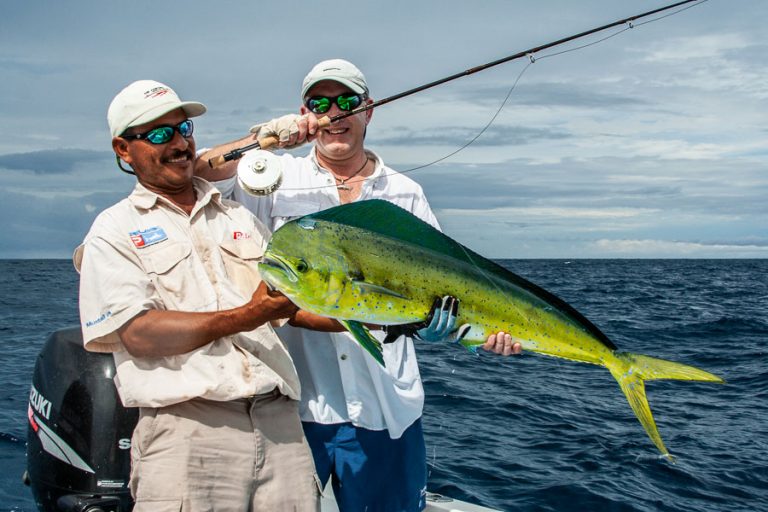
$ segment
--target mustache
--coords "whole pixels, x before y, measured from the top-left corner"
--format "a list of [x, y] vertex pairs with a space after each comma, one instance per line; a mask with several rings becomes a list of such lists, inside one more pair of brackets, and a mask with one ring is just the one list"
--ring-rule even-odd
[[166, 155], [162, 160], [167, 161], [180, 158], [185, 157], [190, 160], [194, 160], [194, 152], [190, 150], [175, 150], [170, 154]]

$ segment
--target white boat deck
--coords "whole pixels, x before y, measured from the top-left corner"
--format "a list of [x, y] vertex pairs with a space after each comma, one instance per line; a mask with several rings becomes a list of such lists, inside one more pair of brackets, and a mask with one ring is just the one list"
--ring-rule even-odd
[[[424, 512], [501, 512], [497, 510], [454, 499], [449, 497], [434, 493], [427, 493], [427, 504]], [[339, 512], [339, 510], [334, 497], [332, 488], [328, 485], [325, 489], [321, 501], [321, 512]]]

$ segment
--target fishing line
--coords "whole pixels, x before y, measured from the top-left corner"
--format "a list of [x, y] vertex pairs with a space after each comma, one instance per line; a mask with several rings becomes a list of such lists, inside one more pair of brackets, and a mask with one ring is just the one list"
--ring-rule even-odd
[[581, 50], [601, 43], [634, 28], [661, 20], [679, 13], [709, 1], [710, 0], [701, 0], [690, 5], [684, 6], [677, 10], [643, 22], [635, 23], [631, 21], [627, 21], [625, 27], [600, 39], [572, 48], [562, 50], [537, 57], [533, 53], [528, 54], [529, 62], [519, 74], [507, 94], [500, 107], [478, 134], [465, 144], [456, 150], [446, 155], [431, 162], [401, 171], [395, 171], [401, 174], [405, 174], [428, 167], [443, 161], [453, 156], [462, 151], [472, 144], [484, 134], [502, 111], [512, 93], [516, 87], [519, 81], [530, 66], [537, 61]]
[[[366, 106], [332, 117], [331, 122], [387, 103], [408, 95], [487, 68], [511, 60], [521, 55], [528, 57], [529, 62], [519, 73], [506, 95], [500, 106], [478, 133], [467, 142], [458, 148], [430, 162], [403, 170], [394, 173], [406, 174], [429, 167], [449, 159], [467, 148], [477, 141], [491, 126], [503, 110], [522, 77], [532, 64], [540, 60], [549, 58], [581, 50], [599, 44], [615, 37], [633, 28], [649, 24], [680, 13], [684, 11], [707, 2], [710, 0], [687, 0], [651, 11], [600, 27], [536, 48], [531, 51], [519, 53], [463, 72], [387, 98]], [[576, 47], [570, 48], [540, 56], [535, 55], [538, 51], [558, 45], [620, 24], [627, 26], [613, 33], [594, 41]], [[335, 184], [319, 186], [288, 188], [283, 189], [287, 191], [305, 191], [332, 188], [336, 188]], [[634, 20], [672, 8], [681, 5], [679, 9], [642, 22], [635, 23]], [[239, 158], [241, 153], [258, 146], [258, 142], [233, 151], [232, 157], [227, 159]], [[385, 172], [376, 177], [370, 176], [361, 181], [376, 180], [393, 174]], [[685, 6], [692, 1], [696, 2]]]
[[[403, 174], [417, 170], [437, 163], [457, 153], [470, 145], [480, 137], [488, 128], [500, 113], [518, 82], [530, 65], [538, 60], [549, 58], [576, 51], [592, 46], [596, 45], [630, 30], [636, 26], [640, 26], [655, 22], [668, 17], [678, 14], [695, 6], [708, 2], [710, 0], [701, 0], [690, 5], [686, 5], [677, 10], [643, 22], [635, 24], [631, 21], [627, 21], [627, 26], [620, 30], [595, 41], [590, 42], [573, 48], [569, 48], [537, 57], [533, 55], [529, 56], [530, 63], [521, 71], [499, 109], [479, 134], [466, 144], [457, 150], [442, 158], [430, 163], [409, 169], [401, 172]], [[461, 245], [463, 252], [468, 259], [480, 272], [487, 282], [498, 291], [501, 291], [497, 283], [478, 265], [474, 261], [471, 254]]]
[[[473, 138], [457, 149], [433, 161], [402, 171], [395, 171], [395, 174], [405, 174], [434, 165], [451, 157], [457, 154], [472, 144], [482, 136], [490, 127], [502, 111], [523, 75], [534, 62], [537, 59], [531, 58], [529, 62], [520, 72], [497, 110], [486, 124]], [[337, 188], [336, 184], [319, 186], [287, 188], [279, 187], [283, 190], [290, 191], [304, 191], [331, 188]], [[375, 180], [393, 175], [393, 173], [384, 172], [380, 175], [375, 177], [371, 176], [365, 178], [361, 181]]]
[[701, 4], [708, 2], [710, 0], [700, 0], [700, 1], [691, 5], [683, 7], [676, 11], [639, 23], [627, 22], [627, 26], [623, 29], [600, 39], [580, 46], [552, 53], [536, 58], [536, 60], [540, 60], [579, 50], [598, 44], [619, 35], [628, 30], [661, 20], [662, 19], [672, 16]]
[[[632, 28], [629, 24], [628, 26], [614, 33], [592, 42], [573, 48], [566, 49], [561, 51], [537, 57], [533, 55], [528, 56], [530, 61], [518, 76], [515, 82], [506, 97], [500, 108], [478, 135], [462, 147], [450, 154], [442, 158], [430, 163], [401, 172], [407, 173], [439, 162], [455, 154], [464, 149], [474, 142], [492, 124], [503, 108], [512, 92], [520, 79], [529, 66], [539, 60], [553, 57], [583, 49], [598, 44], [614, 37]], [[495, 280], [476, 263], [467, 249], [462, 246], [461, 247], [466, 257], [481, 274], [484, 279], [494, 288], [501, 293], [501, 291]], [[522, 342], [523, 340], [517, 340]]]
[[470, 140], [462, 146], [450, 153], [429, 163], [408, 169], [399, 173], [402, 174], [413, 172], [417, 170], [431, 166], [447, 159], [457, 154], [465, 149], [481, 137], [493, 123], [502, 111], [521, 78], [528, 69], [535, 61], [535, 59], [531, 59], [520, 72], [509, 90], [500, 106], [485, 126]]
[[[575, 47], [551, 53], [538, 57], [532, 55], [528, 56], [530, 61], [518, 76], [498, 110], [478, 135], [463, 146], [455, 151], [433, 162], [409, 169], [401, 172], [403, 174], [417, 170], [437, 163], [456, 154], [470, 145], [480, 137], [490, 126], [504, 107], [512, 92], [523, 75], [530, 65], [538, 60], [549, 58], [576, 51], [592, 46], [596, 45], [630, 30], [636, 26], [640, 26], [655, 22], [668, 17], [678, 14], [695, 6], [708, 2], [710, 0], [701, 0], [690, 5], [684, 6], [677, 10], [643, 22], [635, 25], [631, 21], [627, 22], [627, 26], [620, 30], [614, 33], [597, 40]], [[468, 260], [475, 266], [490, 285], [494, 287], [497, 291], [501, 291], [497, 283], [478, 265], [474, 261], [471, 254], [462, 246], [461, 246], [464, 253]]]
[[656, 18], [651, 19], [643, 22], [637, 23], [636, 26], [641, 26], [653, 22], [657, 21], [662, 19], [679, 13], [686, 10], [704, 3], [708, 2], [710, 0], [699, 0], [699, 1], [690, 5], [683, 7], [676, 11], [662, 15]]
[[616, 32], [593, 42], [587, 43], [583, 45], [577, 47], [566, 49], [556, 52], [549, 54], [544, 55], [536, 58], [536, 60], [541, 60], [552, 57], [572, 52], [596, 45], [621, 34], [633, 28], [631, 22], [628, 26]]

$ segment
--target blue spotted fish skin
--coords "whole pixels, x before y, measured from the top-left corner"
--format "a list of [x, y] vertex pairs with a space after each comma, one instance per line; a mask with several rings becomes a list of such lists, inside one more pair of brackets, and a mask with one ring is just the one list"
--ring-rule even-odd
[[259, 267], [265, 281], [282, 292], [301, 308], [320, 315], [363, 324], [393, 325], [424, 321], [436, 297], [451, 295], [460, 300], [457, 325], [469, 324], [471, 328], [461, 343], [468, 347], [475, 347], [485, 342], [489, 335], [503, 331], [510, 334], [527, 351], [606, 367], [617, 380], [630, 405], [652, 441], [665, 456], [670, 457], [658, 431], [645, 395], [644, 380], [667, 379], [724, 382], [719, 377], [694, 367], [641, 355], [619, 352], [611, 340], [586, 318], [561, 299], [475, 253], [399, 208], [383, 201], [366, 201], [342, 206], [290, 222], [274, 233]]
[[[296, 303], [319, 314], [336, 318], [385, 325], [402, 324], [420, 321], [426, 317], [435, 298], [450, 295], [459, 298], [460, 304], [457, 325], [468, 323], [472, 327], [461, 343], [469, 347], [481, 345], [492, 333], [507, 332], [528, 351], [601, 365], [609, 357], [613, 351], [577, 321], [532, 293], [468, 264], [454, 260], [420, 247], [406, 246], [393, 239], [373, 238], [364, 231], [335, 224], [317, 226], [317, 253], [331, 254], [340, 252], [346, 255], [343, 267], [356, 269], [351, 275], [341, 275], [333, 282], [345, 284], [343, 288], [320, 296], [321, 302], [307, 305], [308, 294]], [[365, 276], [365, 280], [397, 293], [402, 297], [372, 292], [367, 288], [356, 286], [350, 277]], [[332, 303], [325, 301], [326, 297], [338, 297]]]

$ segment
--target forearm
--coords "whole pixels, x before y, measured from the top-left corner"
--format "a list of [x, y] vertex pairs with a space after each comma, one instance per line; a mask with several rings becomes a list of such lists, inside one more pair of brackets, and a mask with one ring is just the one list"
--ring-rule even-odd
[[228, 310], [214, 312], [189, 312], [150, 310], [136, 316], [117, 330], [123, 344], [130, 354], [137, 357], [162, 357], [187, 353], [219, 338], [237, 333], [252, 330], [272, 318], [265, 318], [247, 304], [244, 306]]
[[295, 114], [288, 114], [255, 126], [251, 128], [252, 132], [248, 135], [240, 139], [220, 145], [200, 155], [195, 164], [195, 175], [211, 181], [217, 181], [229, 178], [235, 175], [237, 171], [237, 161], [231, 161], [215, 167], [211, 165], [213, 159], [220, 157], [233, 150], [252, 144], [258, 140], [261, 144], [261, 148], [266, 149], [272, 147], [287, 149], [293, 148], [315, 139], [319, 126], [327, 126], [331, 122], [327, 116], [319, 120], [313, 115], [300, 116]]
[[338, 321], [334, 319], [320, 316], [300, 309], [289, 321], [289, 324], [296, 327], [300, 327], [323, 332], [341, 332], [345, 330], [343, 326]]
[[196, 160], [194, 174], [209, 181], [217, 181], [230, 178], [236, 174], [237, 170], [237, 160], [233, 160], [221, 164], [213, 168], [210, 163], [217, 158], [226, 154], [233, 150], [241, 148], [256, 141], [256, 134], [249, 134], [243, 138], [217, 146], [201, 154]]

